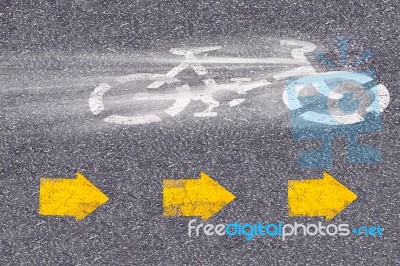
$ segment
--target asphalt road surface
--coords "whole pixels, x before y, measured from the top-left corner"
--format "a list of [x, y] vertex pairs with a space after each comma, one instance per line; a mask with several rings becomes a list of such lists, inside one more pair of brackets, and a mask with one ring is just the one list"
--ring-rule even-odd
[[[76, 0], [72, 3], [56, 4], [44, 1], [28, 4], [5, 1], [0, 4], [0, 255], [0, 265], [400, 265], [400, 201], [399, 82], [400, 5], [398, 1], [222, 1], [218, 2], [190, 1], [137, 1], [133, 3]], [[275, 80], [274, 75], [298, 67], [290, 63], [278, 64], [246, 62], [222, 63], [214, 58], [293, 58], [291, 51], [295, 48], [281, 45], [280, 40], [296, 40], [315, 44], [316, 50], [305, 54], [308, 60], [317, 72], [327, 71], [327, 67], [313, 58], [317, 50], [325, 53], [336, 62], [340, 61], [337, 43], [339, 38], [349, 39], [348, 58], [353, 60], [366, 49], [372, 49], [375, 53], [366, 66], [376, 69], [378, 82], [386, 86], [390, 94], [390, 103], [381, 115], [382, 127], [381, 131], [361, 135], [361, 142], [374, 145], [380, 150], [382, 158], [378, 164], [349, 164], [345, 162], [346, 142], [344, 137], [336, 138], [333, 145], [334, 159], [331, 169], [307, 169], [299, 167], [297, 161], [300, 151], [318, 146], [318, 141], [295, 141], [292, 136], [289, 111], [282, 98], [287, 79]], [[196, 178], [203, 170], [237, 198], [206, 222], [214, 224], [271, 222], [298, 223], [348, 223], [352, 227], [381, 225], [384, 229], [384, 236], [293, 236], [286, 239], [258, 236], [247, 242], [244, 236], [188, 236], [188, 223], [192, 217], [163, 217], [163, 179]], [[217, 84], [232, 83], [232, 78], [249, 78], [253, 81], [269, 81], [269, 85], [256, 87], [243, 95], [228, 88], [213, 95], [221, 105], [213, 109], [217, 116], [200, 117], [193, 115], [205, 110], [208, 104], [194, 99], [186, 108], [173, 117], [161, 112], [169, 107], [172, 101], [135, 100], [136, 96], [148, 93], [163, 95], [174, 93], [176, 83], [166, 84], [154, 89], [147, 88], [154, 80], [131, 80], [125, 83], [117, 83], [116, 78], [137, 73], [164, 74], [178, 65], [184, 57], [171, 53], [170, 48], [218, 46], [222, 48], [198, 55], [209, 62], [203, 65], [208, 72], [201, 76], [191, 67], [176, 75], [180, 86], [187, 85], [196, 91], [207, 90], [203, 79], [213, 79]], [[77, 221], [72, 217], [39, 215], [40, 177], [74, 177], [78, 170], [109, 197], [109, 201], [82, 220]], [[288, 217], [288, 180], [320, 178], [325, 170], [358, 195], [356, 200], [329, 222], [322, 217]], [[162, 121], [151, 123], [109, 123], [103, 120], [112, 115], [135, 117], [154, 113]], [[95, 114], [88, 103], [94, 91], [101, 83], [108, 83], [112, 88], [103, 95], [104, 110]]]

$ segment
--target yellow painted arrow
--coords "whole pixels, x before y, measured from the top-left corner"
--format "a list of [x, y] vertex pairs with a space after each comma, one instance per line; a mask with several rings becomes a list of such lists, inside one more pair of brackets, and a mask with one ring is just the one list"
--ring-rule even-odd
[[236, 198], [236, 197], [205, 173], [201, 171], [199, 179], [168, 179], [163, 181], [163, 198], [164, 216], [200, 216], [203, 220], [207, 220], [222, 209], [226, 205]]
[[80, 173], [78, 172], [75, 179], [69, 178], [40, 178], [40, 185], [39, 210], [39, 215], [64, 216], [73, 216], [79, 221], [94, 211], [100, 206], [109, 200], [109, 198]]
[[320, 216], [325, 217], [327, 221], [332, 219], [349, 205], [357, 198], [357, 195], [350, 190], [325, 171], [322, 179], [296, 180], [289, 180], [288, 185], [288, 198], [289, 216]]

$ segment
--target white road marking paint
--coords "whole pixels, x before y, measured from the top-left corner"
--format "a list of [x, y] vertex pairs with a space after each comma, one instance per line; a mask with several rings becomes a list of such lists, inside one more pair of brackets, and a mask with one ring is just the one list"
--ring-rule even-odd
[[[216, 113], [212, 110], [220, 105], [219, 101], [215, 100], [212, 95], [217, 92], [228, 90], [236, 92], [240, 95], [244, 95], [249, 91], [270, 84], [267, 80], [251, 81], [243, 81], [237, 78], [233, 83], [223, 84], [218, 84], [212, 79], [203, 80], [206, 86], [206, 89], [201, 91], [192, 91], [188, 85], [185, 85], [177, 88], [175, 93], [156, 94], [154, 93], [139, 93], [134, 95], [133, 99], [143, 101], [176, 101], [166, 112], [173, 117], [183, 111], [191, 101], [199, 100], [206, 104], [207, 108], [203, 111], [194, 113], [194, 117], [205, 117], [216, 116]], [[244, 101], [241, 97], [238, 101], [234, 101], [232, 106], [238, 105]]]
[[302, 66], [300, 67], [279, 73], [273, 76], [274, 79], [277, 80], [284, 80], [290, 77], [303, 76], [305, 76], [315, 74], [317, 73], [313, 66]]
[[176, 101], [172, 106], [165, 110], [166, 113], [173, 117], [177, 115], [181, 112], [187, 107], [191, 100], [190, 98], [185, 98], [187, 99], [181, 99]]
[[245, 101], [245, 99], [243, 98], [239, 98], [241, 99], [235, 99], [230, 101], [229, 103], [230, 107], [233, 107], [239, 105]]
[[[191, 68], [200, 76], [206, 75], [208, 72], [203, 66], [198, 64], [193, 61], [196, 60], [195, 54], [198, 54], [207, 52], [221, 49], [221, 46], [211, 46], [207, 47], [183, 48], [173, 48], [169, 51], [174, 54], [184, 56], [184, 60], [179, 65], [175, 67], [164, 75], [168, 78], [172, 78], [174, 77], [185, 69]], [[165, 81], [160, 80], [152, 83], [147, 88], [158, 88], [165, 84]]]
[[301, 46], [301, 48], [297, 48], [292, 50], [291, 53], [294, 58], [303, 60], [308, 62], [308, 64], [310, 64], [307, 59], [305, 55], [305, 53], [309, 53], [314, 51], [316, 49], [316, 45], [312, 43], [303, 41], [295, 40], [281, 40], [280, 43], [283, 47], [284, 45], [291, 46]]
[[123, 125], [131, 125], [146, 124], [150, 123], [159, 122], [161, 121], [161, 118], [153, 114], [149, 114], [149, 115], [136, 116], [132, 117], [115, 115], [112, 115], [104, 119], [105, 122]]
[[382, 84], [378, 84], [376, 89], [375, 87], [373, 88], [376, 92], [377, 90], [377, 97], [375, 97], [374, 101], [368, 109], [367, 107], [367, 111], [376, 112], [375, 108], [372, 107], [376, 105], [375, 104], [379, 103], [379, 109], [382, 114], [389, 104], [390, 100], [390, 96], [389, 92], [386, 87]]
[[[165, 84], [175, 83], [181, 81], [174, 77], [187, 68], [191, 68], [197, 75], [202, 76], [208, 74], [207, 69], [201, 64], [241, 64], [300, 65], [299, 67], [273, 75], [274, 80], [282, 80], [292, 77], [315, 75], [326, 75], [326, 73], [318, 73], [307, 59], [305, 53], [313, 52], [316, 48], [314, 44], [307, 42], [292, 40], [283, 40], [279, 43], [283, 46], [301, 46], [290, 51], [293, 58], [247, 58], [213, 57], [196, 58], [196, 54], [204, 53], [221, 49], [221, 46], [217, 46], [186, 48], [171, 48], [170, 52], [184, 57], [183, 61], [178, 65], [165, 74], [141, 73], [132, 74], [115, 78], [118, 82], [123, 83], [138, 80], [150, 80], [154, 81], [146, 88], [153, 89], [158, 88]], [[210, 117], [218, 115], [213, 110], [220, 105], [219, 101], [213, 98], [213, 93], [223, 90], [229, 90], [234, 91], [240, 95], [245, 95], [248, 91], [271, 84], [266, 80], [251, 81], [251, 78], [232, 78], [233, 83], [225, 84], [218, 84], [212, 79], [203, 80], [207, 88], [202, 91], [192, 91], [188, 85], [177, 87], [173, 93], [156, 94], [144, 93], [136, 93], [132, 99], [142, 101], [173, 101], [172, 105], [163, 112], [172, 117], [177, 115], [183, 111], [189, 104], [192, 100], [199, 100], [206, 104], [207, 108], [203, 111], [194, 113], [194, 117]], [[160, 117], [154, 114], [131, 116], [126, 116], [112, 115], [104, 119], [104, 122], [127, 125], [132, 125], [152, 123], [161, 121]], [[102, 101], [103, 95], [112, 87], [108, 84], [102, 83], [92, 92], [89, 101], [89, 106], [91, 111], [94, 115], [98, 115], [105, 109]], [[377, 89], [379, 97], [375, 97], [375, 105], [378, 100], [381, 113], [388, 106], [390, 99], [389, 93], [384, 85], [379, 84]], [[313, 84], [318, 92], [332, 99], [341, 99], [343, 95], [336, 93], [331, 93], [328, 86], [324, 82], [316, 84]], [[354, 123], [362, 121], [362, 117], [357, 114], [352, 115], [340, 116], [332, 116], [332, 119], [346, 123]], [[302, 107], [300, 102], [296, 105], [289, 106], [287, 91], [284, 90], [282, 96], [285, 105], [289, 108], [296, 109]], [[239, 105], [245, 101], [245, 98], [237, 98], [229, 102], [230, 107]], [[296, 94], [304, 88], [300, 87], [296, 89]]]
[[255, 64], [259, 65], [263, 64], [274, 65], [281, 65], [279, 64], [288, 65], [304, 65], [308, 63], [307, 60], [292, 58], [241, 58], [235, 57], [207, 57], [203, 58], [199, 58], [185, 61], [190, 64]]
[[103, 106], [102, 98], [105, 92], [107, 92], [111, 87], [110, 85], [106, 83], [102, 83], [97, 87], [95, 89], [91, 94], [90, 98], [89, 99], [89, 105], [91, 112], [95, 115], [97, 115], [101, 113], [104, 109], [104, 104]]
[[180, 82], [179, 81], [179, 80], [175, 78], [166, 76], [165, 74], [142, 73], [135, 73], [137, 74], [132, 74], [124, 76], [117, 77], [116, 80], [121, 83], [130, 82], [130, 81], [147, 80], [155, 80], [162, 81], [168, 83]]
[[[218, 91], [225, 90], [232, 90], [243, 96], [247, 91], [270, 84], [265, 80], [251, 82], [251, 78], [237, 78], [231, 80], [234, 82], [230, 84], [217, 84], [213, 79], [203, 80], [206, 86], [206, 90], [201, 92], [192, 92], [188, 85], [181, 86], [175, 89], [175, 93], [165, 94], [159, 94], [139, 93], [134, 95], [133, 100], [154, 101], [154, 100], [165, 101], [173, 101], [174, 103], [168, 108], [164, 112], [172, 117], [175, 116], [184, 110], [192, 100], [199, 100], [206, 104], [207, 108], [203, 111], [194, 113], [194, 117], [204, 117], [215, 116], [218, 114], [212, 110], [220, 105], [219, 101], [215, 100], [212, 94]], [[166, 83], [171, 83], [180, 81], [174, 77], [186, 68], [191, 68], [200, 76], [206, 75], [209, 72], [203, 66], [197, 63], [195, 55], [201, 53], [221, 49], [221, 46], [212, 46], [208, 47], [182, 48], [173, 48], [169, 51], [175, 54], [184, 56], [184, 61], [165, 74], [137, 73], [119, 77], [115, 79], [121, 83], [138, 80], [156, 80], [146, 87], [156, 89]], [[133, 116], [123, 116], [113, 115], [104, 119], [104, 122], [128, 125], [152, 123], [161, 121], [161, 118], [154, 114], [149, 115]], [[109, 84], [103, 83], [98, 86], [91, 95], [89, 102], [90, 109], [94, 115], [98, 115], [105, 109], [102, 100], [104, 93], [111, 88]], [[241, 98], [230, 101], [229, 105], [232, 107], [242, 103], [245, 99]], [[275, 63], [281, 63], [288, 59], [278, 59], [267, 59], [266, 62]], [[242, 63], [249, 59], [245, 59], [237, 61]]]
[[302, 46], [299, 48], [291, 49], [291, 53], [294, 59], [303, 62], [303, 65], [297, 68], [280, 73], [273, 76], [275, 80], [282, 80], [291, 77], [310, 75], [317, 73], [315, 69], [308, 60], [304, 53], [311, 53], [316, 49], [316, 45], [308, 42], [293, 40], [281, 40], [280, 43], [283, 46]]
[[[111, 89], [110, 85], [106, 83], [103, 83], [98, 86], [95, 89], [91, 94], [89, 100], [89, 107], [92, 113], [96, 115], [100, 114], [105, 108], [102, 100], [103, 96], [107, 91]], [[121, 83], [133, 81], [144, 80], [155, 80], [164, 82], [169, 83], [178, 82], [179, 80], [171, 77], [167, 77], [163, 74], [141, 73], [135, 73], [137, 74], [132, 74], [124, 76], [117, 77], [116, 80]], [[108, 121], [116, 121], [115, 119], [111, 119]]]
[[[299, 94], [299, 93], [302, 89], [306, 87], [306, 85], [302, 84], [300, 84], [295, 87], [295, 93], [294, 98], [289, 98], [286, 88], [283, 90], [282, 97], [284, 103], [290, 111], [291, 110], [295, 110], [303, 107], [298, 98]], [[290, 105], [289, 103], [289, 99], [291, 103]]]

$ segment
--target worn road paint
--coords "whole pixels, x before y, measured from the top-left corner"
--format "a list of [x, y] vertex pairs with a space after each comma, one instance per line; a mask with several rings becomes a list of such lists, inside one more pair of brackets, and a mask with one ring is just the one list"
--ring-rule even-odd
[[89, 107], [91, 111], [94, 115], [97, 115], [101, 113], [104, 109], [104, 105], [102, 99], [103, 95], [112, 87], [109, 84], [105, 83], [101, 83], [100, 85], [96, 87], [94, 91], [92, 92], [90, 97], [89, 100]]
[[[120, 83], [124, 83], [133, 81], [152, 80], [154, 81], [168, 83], [168, 84], [172, 83], [179, 82], [179, 80], [172, 77], [169, 77], [164, 74], [140, 73], [133, 74], [117, 77], [116, 80]], [[100, 114], [105, 108], [103, 102], [103, 97], [105, 93], [111, 89], [110, 85], [106, 83], [102, 83], [97, 86], [91, 94], [89, 100], [89, 107], [92, 113], [96, 115]], [[105, 120], [109, 122], [113, 122], [120, 121], [119, 119], [115, 119], [115, 117], [111, 117]], [[130, 120], [119, 117], [124, 121]], [[143, 120], [143, 117], [138, 119], [138, 121]], [[140, 124], [139, 122], [135, 124]]]
[[[189, 48], [174, 48], [170, 49], [171, 53], [184, 57], [183, 61], [165, 74], [138, 73], [116, 78], [116, 81], [123, 83], [136, 80], [152, 80], [153, 82], [146, 87], [149, 89], [156, 89], [168, 82], [168, 84], [180, 81], [174, 77], [184, 70], [190, 68], [198, 75], [201, 76], [208, 74], [207, 69], [201, 64], [241, 64], [300, 65], [297, 69], [282, 72], [274, 77], [276, 81], [292, 76], [311, 74], [315, 73], [315, 70], [307, 59], [305, 54], [313, 51], [316, 47], [314, 44], [306, 42], [293, 40], [283, 40], [279, 43], [283, 46], [301, 46], [290, 51], [293, 58], [246, 58], [224, 57], [215, 57], [209, 56], [201, 58], [196, 58], [197, 54], [205, 53], [221, 49], [221, 46], [193, 47]], [[190, 87], [186, 84], [176, 88], [174, 93], [158, 93], [153, 94], [147, 93], [137, 93], [133, 98], [134, 100], [145, 101], [153, 100], [168, 101], [173, 101], [172, 105], [163, 111], [168, 115], [174, 117], [183, 111], [191, 101], [199, 100], [208, 106], [204, 111], [194, 113], [193, 116], [198, 117], [214, 117], [218, 115], [213, 110], [221, 104], [214, 98], [212, 94], [220, 90], [228, 90], [237, 92], [238, 94], [245, 95], [247, 91], [260, 87], [269, 85], [271, 83], [265, 80], [255, 81], [251, 81], [251, 78], [241, 78], [237, 79], [233, 78], [234, 83], [222, 84], [218, 84], [212, 79], [203, 80], [206, 85], [206, 90], [202, 92], [192, 91]], [[104, 119], [105, 122], [110, 123], [128, 125], [133, 125], [153, 123], [163, 121], [156, 113], [151, 113], [146, 115], [128, 116], [112, 115]], [[109, 84], [103, 83], [98, 86], [91, 94], [89, 101], [89, 105], [91, 112], [95, 115], [100, 114], [105, 108], [102, 100], [105, 93], [111, 88]], [[229, 102], [229, 107], [233, 107], [241, 104], [245, 101], [245, 97], [240, 97]]]
[[[175, 93], [164, 94], [144, 93], [136, 94], [133, 98], [134, 100], [145, 101], [172, 101], [176, 102], [172, 106], [164, 111], [171, 116], [175, 116], [184, 110], [191, 101], [199, 100], [208, 106], [204, 111], [194, 113], [194, 117], [208, 117], [215, 116], [218, 114], [212, 110], [220, 105], [219, 101], [215, 100], [213, 97], [214, 93], [227, 90], [236, 92], [240, 95], [245, 95], [248, 91], [265, 86], [270, 84], [267, 80], [247, 81], [236, 80], [232, 83], [218, 84], [212, 79], [203, 80], [206, 86], [205, 90], [199, 91], [191, 90], [187, 84], [177, 88]], [[233, 100], [230, 104], [231, 107], [239, 104], [243, 102], [243, 97], [238, 101]]]
[[303, 65], [308, 64], [307, 59], [285, 58], [252, 58], [230, 57], [213, 57], [209, 56], [211, 57], [197, 58], [192, 60], [188, 60], [185, 62], [192, 64], [250, 64], [265, 65], [263, 64], [270, 65]]
[[[179, 65], [175, 67], [164, 75], [168, 78], [173, 78], [177, 75], [184, 70], [188, 68], [192, 68], [192, 69], [197, 75], [202, 76], [206, 75], [209, 72], [202, 65], [192, 62], [196, 59], [195, 55], [212, 51], [218, 50], [222, 48], [221, 46], [212, 46], [208, 47], [203, 47], [181, 48], [173, 48], [169, 51], [174, 54], [184, 56], [184, 60]], [[160, 81], [155, 81], [146, 88], [158, 88], [165, 84], [165, 81], [159, 80]]]
[[302, 76], [307, 75], [311, 75], [316, 73], [315, 69], [308, 60], [305, 54], [313, 52], [316, 48], [315, 44], [307, 42], [295, 40], [281, 40], [280, 43], [283, 46], [301, 46], [300, 48], [296, 48], [291, 50], [291, 55], [295, 58], [291, 60], [296, 60], [303, 63], [302, 65], [294, 69], [282, 72], [275, 75], [272, 77], [276, 80], [283, 80], [290, 77]]
[[[346, 79], [350, 81], [355, 81], [361, 84], [365, 84], [374, 80], [373, 78], [358, 72], [336, 71], [331, 71], [329, 72], [312, 74], [312, 76], [306, 76], [301, 78], [296, 81], [296, 85], [290, 97], [288, 95], [288, 89], [284, 90], [282, 96], [285, 105], [292, 111], [303, 107], [298, 98], [300, 92], [307, 87], [305, 84], [313, 85], [315, 91], [331, 100], [339, 100], [344, 97], [342, 93], [336, 93], [327, 85], [325, 81], [330, 79], [337, 78]], [[313, 112], [309, 112], [302, 115], [308, 121], [333, 125], [352, 124], [358, 123], [364, 120], [364, 118], [356, 113], [343, 115], [335, 115], [331, 114], [327, 115], [323, 115]], [[386, 109], [390, 101], [390, 95], [386, 87], [382, 84], [378, 84], [369, 90], [374, 94], [374, 97], [370, 104], [365, 111], [377, 113], [382, 112]]]
[[[379, 110], [381, 113], [388, 107], [390, 100], [390, 95], [388, 90], [385, 85], [381, 84], [378, 84], [376, 90], [374, 87], [373, 90], [376, 91], [377, 91], [378, 98], [377, 96], [374, 100], [376, 102], [378, 102], [379, 106]], [[375, 111], [371, 108], [368, 108], [367, 111], [371, 111], [371, 112]], [[371, 106], [375, 106], [376, 103], [371, 103]]]
[[202, 217], [203, 220], [207, 220], [217, 213], [225, 206], [235, 199], [235, 196], [219, 184], [205, 173], [201, 171], [199, 179], [167, 179], [163, 181], [163, 200], [164, 216], [197, 216]]
[[69, 178], [40, 178], [40, 185], [39, 208], [39, 215], [50, 216], [70, 216], [75, 217], [77, 221], [81, 220], [94, 211], [100, 206], [107, 202], [110, 199], [101, 191], [80, 173], [78, 172], [75, 179]]
[[354, 201], [358, 196], [325, 171], [322, 179], [294, 180], [289, 180], [288, 185], [288, 200], [289, 216], [318, 216], [325, 217], [327, 221], [332, 219]]
[[163, 82], [170, 83], [179, 82], [179, 80], [175, 78], [171, 77], [168, 77], [164, 74], [143, 73], [134, 73], [136, 74], [131, 74], [123, 76], [117, 77], [116, 79], [118, 82], [123, 83], [133, 81], [146, 80], [144, 81], [150, 80], [165, 81]]

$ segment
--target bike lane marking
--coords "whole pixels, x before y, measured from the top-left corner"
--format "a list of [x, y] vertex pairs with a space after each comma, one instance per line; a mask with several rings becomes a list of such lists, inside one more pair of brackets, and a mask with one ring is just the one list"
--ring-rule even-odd
[[[116, 78], [118, 82], [123, 83], [136, 80], [156, 80], [146, 87], [150, 89], [158, 88], [166, 83], [171, 83], [180, 81], [174, 77], [186, 68], [192, 68], [198, 76], [202, 76], [208, 73], [207, 69], [200, 64], [266, 64], [273, 65], [277, 64], [290, 65], [301, 65], [297, 69], [282, 72], [280, 76], [274, 76], [275, 80], [279, 80], [289, 76], [300, 75], [307, 73], [315, 73], [314, 69], [308, 61], [304, 54], [313, 51], [316, 47], [314, 44], [302, 41], [288, 40], [283, 40], [279, 43], [283, 46], [302, 46], [299, 48], [292, 49], [291, 53], [294, 58], [250, 58], [216, 57], [196, 58], [195, 55], [198, 54], [221, 49], [221, 46], [214, 46], [187, 48], [173, 48], [169, 51], [174, 54], [184, 56], [184, 60], [178, 65], [165, 74], [138, 73]], [[193, 117], [212, 117], [218, 114], [212, 110], [221, 104], [214, 98], [212, 94], [221, 90], [231, 90], [236, 92], [240, 95], [245, 95], [247, 91], [271, 84], [267, 80], [255, 81], [251, 81], [251, 78], [233, 79], [234, 83], [222, 84], [218, 84], [212, 79], [203, 80], [207, 89], [203, 92], [192, 92], [189, 86], [185, 85], [175, 88], [175, 94], [160, 94], [140, 93], [135, 95], [132, 99], [141, 101], [156, 100], [165, 101], [170, 100], [175, 102], [163, 112], [172, 117], [182, 112], [188, 105], [192, 101], [199, 100], [208, 106], [204, 111], [194, 113]], [[144, 124], [163, 121], [160, 117], [155, 114], [146, 114], [148, 115], [128, 116], [112, 115], [104, 119], [104, 122], [128, 125]], [[111, 88], [110, 85], [104, 83], [95, 88], [89, 100], [90, 109], [94, 115], [98, 115], [105, 109], [102, 100], [104, 94]], [[233, 107], [239, 105], [245, 101], [245, 98], [240, 98], [229, 101], [229, 107]]]

